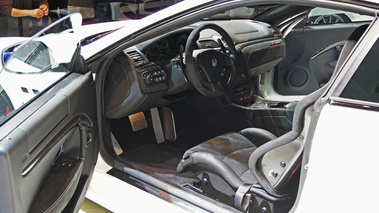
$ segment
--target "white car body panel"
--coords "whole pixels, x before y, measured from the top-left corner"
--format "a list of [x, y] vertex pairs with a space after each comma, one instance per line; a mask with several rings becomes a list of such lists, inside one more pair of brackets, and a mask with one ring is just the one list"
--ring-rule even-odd
[[273, 86], [274, 84], [274, 70], [271, 70], [267, 72], [262, 74], [259, 78], [259, 89], [261, 93], [265, 100], [275, 102], [288, 102], [297, 101], [301, 100], [304, 96], [300, 95], [282, 95], [278, 94]]
[[372, 212], [375, 207], [366, 204], [373, 204], [377, 202], [377, 197], [372, 194], [379, 190], [379, 186], [373, 179], [379, 177], [379, 172], [377, 168], [377, 163], [379, 160], [378, 150], [372, 145], [377, 142], [379, 135], [377, 124], [379, 117], [379, 113], [375, 111], [363, 110], [326, 104], [323, 108], [319, 119], [317, 125], [311, 148], [309, 163], [301, 166], [308, 168], [308, 173], [298, 206], [295, 212]]

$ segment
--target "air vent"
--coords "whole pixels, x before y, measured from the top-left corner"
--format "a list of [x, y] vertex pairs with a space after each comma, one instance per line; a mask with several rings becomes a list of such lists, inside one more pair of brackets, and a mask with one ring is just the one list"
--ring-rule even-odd
[[201, 44], [203, 48], [215, 48], [219, 47], [219, 45], [216, 41], [212, 40], [207, 40], [203, 41], [200, 41], [200, 45]]
[[130, 51], [132, 52], [127, 52], [127, 53], [131, 59], [135, 62], [136, 66], [139, 66], [145, 63], [146, 62], [143, 56], [137, 51]]

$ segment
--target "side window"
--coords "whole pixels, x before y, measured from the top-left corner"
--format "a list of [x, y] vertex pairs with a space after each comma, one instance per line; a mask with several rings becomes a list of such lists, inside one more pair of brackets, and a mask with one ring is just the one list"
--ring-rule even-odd
[[340, 96], [344, 98], [354, 99], [364, 101], [379, 102], [379, 63], [378, 59], [379, 53], [379, 39], [376, 42], [360, 65], [347, 85], [343, 91]]
[[[49, 8], [49, 14], [39, 19], [27, 16], [28, 17], [11, 17], [4, 13], [0, 13], [0, 37], [30, 37], [39, 31], [43, 28], [68, 14], [79, 12], [83, 17], [83, 25], [86, 25], [96, 23], [117, 21], [135, 19], [140, 19], [160, 10], [177, 3], [183, 0], [100, 0], [85, 0], [81, 1], [61, 0], [49, 0], [50, 3]], [[23, 0], [16, 4], [21, 4], [21, 2], [27, 1], [35, 3], [42, 2], [39, 0]], [[11, 0], [0, 0], [3, 2], [15, 2]], [[36, 9], [34, 8], [23, 8], [26, 9]]]
[[[71, 19], [75, 17], [82, 18], [75, 15], [65, 17], [26, 42], [22, 44], [19, 43], [5, 49], [1, 53], [1, 62], [3, 67], [0, 74], [0, 125], [9, 117], [28, 103], [53, 85], [59, 80], [72, 70], [72, 59], [77, 57], [79, 53], [78, 37], [75, 33], [71, 24]], [[71, 39], [62, 39], [67, 37]]]
[[323, 8], [316, 8], [312, 10], [311, 10], [308, 16], [308, 20], [306, 21], [306, 25], [320, 25], [331, 24], [346, 23], [357, 22], [368, 21], [372, 21], [373, 17], [350, 12], [331, 9]]

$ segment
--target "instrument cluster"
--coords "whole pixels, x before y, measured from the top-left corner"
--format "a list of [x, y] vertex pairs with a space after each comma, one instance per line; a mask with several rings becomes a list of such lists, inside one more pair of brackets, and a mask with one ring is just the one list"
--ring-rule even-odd
[[149, 45], [143, 52], [148, 60], [151, 62], [157, 62], [164, 63], [168, 62], [174, 58], [179, 54], [184, 52], [189, 33], [178, 33], [180, 34], [175, 34], [165, 38], [160, 39]]

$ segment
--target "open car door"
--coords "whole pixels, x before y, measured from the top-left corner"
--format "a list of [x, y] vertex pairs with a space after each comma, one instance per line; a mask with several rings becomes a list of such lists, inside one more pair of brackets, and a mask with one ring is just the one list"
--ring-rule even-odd
[[4, 50], [2, 56], [12, 54], [9, 58], [4, 59], [3, 69], [0, 75], [0, 83], [2, 87], [0, 102], [1, 113], [0, 140], [0, 200], [1, 212], [74, 212], [78, 211], [84, 198], [97, 158], [99, 144], [96, 111], [95, 84], [92, 75], [88, 70], [84, 60], [80, 55], [79, 37], [77, 32], [82, 20], [80, 14], [72, 14], [54, 23], [21, 45]]

